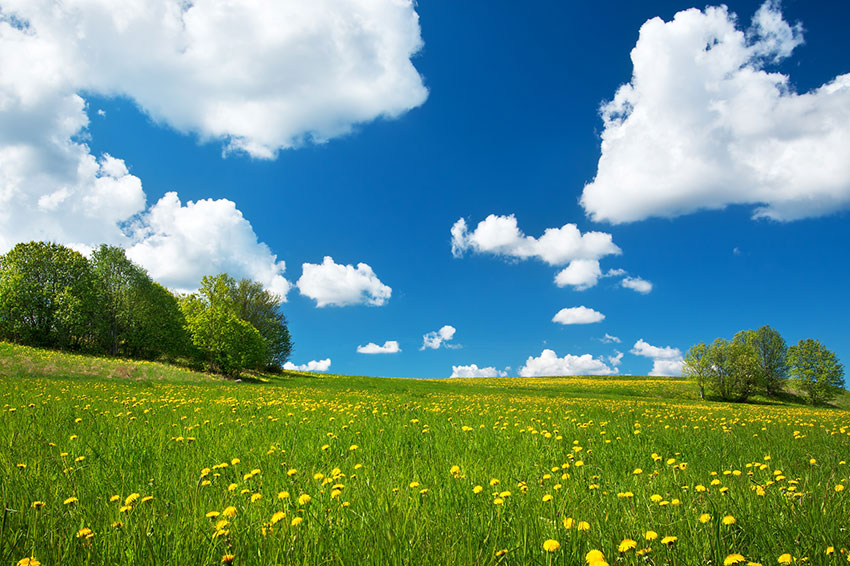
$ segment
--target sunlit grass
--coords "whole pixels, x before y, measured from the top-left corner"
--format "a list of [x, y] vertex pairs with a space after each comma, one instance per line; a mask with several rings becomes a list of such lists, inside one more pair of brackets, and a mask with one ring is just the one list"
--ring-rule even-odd
[[[218, 564], [230, 556], [236, 564], [585, 564], [588, 551], [599, 550], [609, 564], [720, 564], [737, 552], [753, 563], [776, 564], [782, 555], [816, 564], [847, 562], [848, 466], [850, 412], [793, 405], [739, 405], [697, 401], [692, 383], [677, 378], [549, 378], [466, 380], [390, 380], [344, 376], [285, 375], [267, 383], [227, 381], [161, 365], [79, 357], [0, 344], [0, 495], [5, 510], [0, 529], [0, 559], [9, 565], [31, 556], [44, 564]], [[114, 375], [124, 365], [131, 376]]]

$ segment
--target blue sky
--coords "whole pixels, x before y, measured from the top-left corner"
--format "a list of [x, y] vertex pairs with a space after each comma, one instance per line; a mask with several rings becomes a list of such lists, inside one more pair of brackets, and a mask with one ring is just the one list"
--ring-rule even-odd
[[[80, 0], [58, 13], [50, 0], [31, 3], [2, 0], [0, 91], [10, 102], [0, 112], [0, 238], [0, 252], [23, 240], [49, 238], [84, 250], [100, 242], [116, 243], [166, 285], [187, 291], [205, 273], [227, 271], [287, 292], [284, 307], [295, 342], [294, 365], [331, 360], [328, 372], [427, 378], [479, 373], [676, 373], [680, 356], [692, 344], [768, 323], [790, 343], [816, 337], [846, 362], [850, 360], [848, 278], [850, 169], [850, 6], [829, 2], [729, 2], [727, 11], [683, 2], [591, 3], [376, 3], [367, 9], [343, 2], [281, 7], [259, 3], [223, 18], [207, 1], [176, 15], [171, 1], [99, 4]], [[358, 353], [358, 346], [398, 342], [396, 353]]]

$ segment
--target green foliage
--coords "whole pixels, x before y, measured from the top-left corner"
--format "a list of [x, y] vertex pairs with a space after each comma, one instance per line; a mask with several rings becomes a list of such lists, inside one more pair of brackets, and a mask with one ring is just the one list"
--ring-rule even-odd
[[144, 358], [155, 358], [162, 354], [176, 356], [186, 352], [188, 340], [184, 327], [185, 322], [175, 297], [163, 287], [151, 280], [146, 271], [129, 260], [122, 248], [103, 245], [92, 254], [91, 263], [97, 286], [98, 304], [97, 329], [101, 350], [110, 354]]
[[840, 391], [843, 384], [844, 368], [833, 352], [824, 347], [819, 341], [812, 339], [805, 339], [790, 347], [787, 356], [789, 371], [796, 385], [807, 394], [812, 404], [822, 403], [832, 400]]
[[718, 338], [707, 349], [707, 359], [705, 363], [710, 366], [710, 372], [707, 379], [708, 388], [723, 400], [746, 401], [753, 393], [757, 384], [758, 372], [758, 363], [754, 351], [745, 343]]
[[80, 253], [58, 244], [42, 242], [30, 242], [17, 245], [0, 259], [0, 337], [24, 344], [65, 348], [81, 348], [91, 344], [92, 322], [96, 307], [94, 277], [88, 262]]
[[280, 297], [264, 289], [260, 283], [246, 279], [242, 279], [233, 287], [232, 301], [234, 310], [239, 317], [250, 323], [259, 331], [266, 343], [265, 365], [270, 369], [280, 369], [289, 358], [293, 347], [285, 316], [280, 310], [281, 302]]
[[209, 369], [226, 375], [237, 376], [244, 369], [260, 369], [265, 359], [266, 345], [260, 333], [249, 323], [239, 318], [231, 310], [220, 304], [210, 304], [193, 295], [184, 299], [181, 304], [193, 345], [197, 347]]
[[263, 365], [267, 369], [278, 370], [291, 354], [292, 344], [285, 317], [280, 311], [281, 298], [262, 288], [260, 283], [246, 279], [237, 281], [225, 273], [214, 276], [203, 276], [197, 298], [201, 301], [184, 306], [193, 311], [204, 306], [218, 308], [230, 312], [240, 319], [251, 324], [261, 334], [264, 344]]
[[705, 387], [709, 380], [713, 374], [713, 370], [710, 354], [710, 347], [703, 342], [700, 342], [689, 349], [685, 357], [682, 371], [683, 375], [688, 376], [696, 380], [699, 386], [701, 400], [705, 398]]
[[735, 336], [734, 340], [745, 344], [752, 349], [757, 361], [757, 383], [767, 396], [775, 396], [782, 390], [784, 382], [787, 376], [787, 367], [786, 358], [787, 346], [780, 333], [766, 325], [756, 330], [747, 330], [738, 332]]

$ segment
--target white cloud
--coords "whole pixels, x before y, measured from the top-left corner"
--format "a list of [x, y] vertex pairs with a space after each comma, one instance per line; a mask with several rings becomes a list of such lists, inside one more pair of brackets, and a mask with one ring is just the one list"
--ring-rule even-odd
[[619, 366], [622, 361], [624, 354], [618, 351], [614, 351], [617, 353], [613, 356], [607, 356], [606, 358], [611, 366], [615, 368]]
[[519, 260], [537, 259], [553, 266], [568, 265], [556, 277], [556, 284], [563, 286], [571, 285], [580, 290], [593, 286], [601, 275], [599, 259], [608, 255], [620, 255], [621, 249], [613, 243], [611, 234], [600, 232], [587, 232], [582, 234], [575, 224], [566, 224], [560, 228], [549, 228], [538, 238], [526, 235], [519, 229], [515, 215], [501, 216], [491, 214], [470, 232], [465, 220], [461, 218], [451, 227], [452, 243], [452, 255], [460, 258], [466, 251], [491, 254]]
[[433, 331], [423, 335], [423, 344], [419, 350], [432, 349], [438, 349], [441, 345], [445, 345], [447, 347], [453, 347], [454, 345], [447, 344], [447, 342], [452, 340], [456, 331], [454, 327], [449, 325], [445, 325], [437, 331]]
[[351, 265], [336, 264], [331, 257], [325, 256], [322, 264], [303, 263], [302, 274], [296, 284], [301, 294], [315, 300], [317, 307], [332, 306], [344, 306], [362, 304], [381, 306], [390, 298], [392, 290], [389, 286], [383, 284], [375, 274], [370, 266], [364, 263], [359, 263], [356, 268]]
[[573, 286], [577, 290], [585, 290], [596, 285], [601, 273], [599, 262], [595, 260], [578, 259], [573, 261], [556, 275], [555, 280], [556, 285], [560, 287]]
[[176, 193], [167, 193], [132, 225], [130, 242], [126, 243], [128, 257], [147, 269], [153, 278], [172, 288], [186, 291], [196, 288], [203, 275], [224, 272], [234, 275], [245, 275], [261, 283], [268, 289], [285, 299], [291, 285], [283, 276], [286, 263], [277, 260], [267, 246], [259, 241], [251, 226], [232, 201], [207, 199], [182, 205]]
[[325, 372], [330, 368], [332, 359], [328, 358], [323, 360], [311, 360], [306, 364], [296, 365], [290, 362], [286, 362], [283, 367], [283, 369], [293, 371], [304, 371]]
[[357, 352], [363, 354], [391, 354], [400, 352], [401, 350], [397, 341], [386, 341], [383, 346], [371, 342], [364, 346], [360, 344], [357, 348]]
[[[108, 96], [125, 95], [156, 120], [183, 132], [196, 132], [201, 139], [222, 139], [230, 150], [239, 150], [261, 158], [273, 157], [278, 150], [311, 141], [321, 142], [351, 131], [353, 125], [384, 117], [395, 117], [423, 103], [428, 93], [410, 59], [422, 48], [418, 17], [412, 1], [396, 0], [361, 2], [350, 0], [318, 0], [311, 2], [249, 2], [161, 0], [130, 0], [122, 2], [40, 0], [2, 0], [2, 11], [6, 18], [2, 35], [4, 59], [17, 59], [4, 65], [23, 81], [17, 91], [29, 96], [34, 83], [62, 89], [68, 94], [84, 91]], [[10, 17], [27, 24], [26, 30], [9, 25]]]
[[615, 336], [605, 333], [604, 337], [600, 340], [601, 342], [606, 343], [622, 343], [621, 339]]
[[802, 95], [795, 92], [788, 76], [764, 68], [785, 58], [802, 42], [801, 28], [784, 22], [776, 2], [767, 2], [759, 9], [749, 30], [738, 29], [736, 19], [725, 7], [680, 11], [670, 23], [657, 18], [645, 22], [631, 56], [634, 67], [631, 82], [620, 87], [612, 100], [601, 107], [604, 129], [596, 178], [584, 188], [581, 202], [591, 219], [616, 223], [635, 221], [652, 216], [671, 217], [703, 209], [719, 209], [731, 204], [757, 205], [752, 216], [790, 220], [827, 214], [850, 206], [850, 74], [842, 75]]
[[621, 286], [635, 291], [642, 294], [647, 294], [651, 292], [653, 288], [653, 284], [650, 282], [639, 277], [625, 277], [621, 282]]
[[649, 375], [654, 376], [676, 376], [681, 375], [681, 370], [684, 360], [681, 352], [678, 348], [670, 347], [659, 347], [653, 346], [640, 338], [634, 345], [630, 353], [649, 358], [653, 360], [653, 367]]
[[506, 372], [498, 370], [494, 367], [485, 367], [479, 368], [475, 363], [470, 365], [452, 366], [452, 371], [451, 378], [464, 378], [487, 377], [503, 377], [508, 376]]
[[575, 224], [566, 224], [560, 228], [547, 228], [539, 239], [525, 235], [518, 227], [517, 221], [514, 215], [502, 216], [491, 214], [477, 225], [474, 231], [469, 232], [465, 220], [461, 218], [452, 226], [452, 252], [455, 257], [460, 257], [468, 250], [478, 253], [489, 253], [519, 259], [538, 259], [550, 265], [564, 265], [576, 259], [585, 259], [596, 260], [607, 255], [617, 255], [622, 252], [614, 243], [610, 234], [602, 232], [587, 232], [582, 234]]
[[595, 375], [607, 375], [616, 374], [617, 370], [610, 367], [602, 360], [593, 358], [590, 354], [576, 356], [568, 354], [560, 358], [552, 349], [544, 349], [539, 357], [529, 357], [524, 365], [520, 368], [519, 372], [521, 377], [552, 376]]
[[558, 323], [565, 325], [584, 324], [596, 323], [602, 321], [605, 317], [605, 315], [593, 309], [582, 306], [577, 307], [563, 308], [553, 317], [552, 321]]
[[229, 200], [201, 200], [183, 205], [171, 192], [148, 210], [142, 183], [119, 157], [93, 155], [87, 143], [89, 120], [84, 95], [127, 96], [156, 121], [182, 132], [196, 132], [201, 140], [222, 139], [228, 151], [244, 151], [254, 157], [273, 157], [278, 150], [312, 140], [319, 142], [350, 131], [353, 125], [382, 116], [390, 118], [422, 103], [427, 93], [409, 58], [422, 46], [414, 4], [403, 1], [239, 2], [164, 0], [127, 0], [122, 2], [37, 0], [0, 0], [0, 183], [0, 254], [23, 240], [53, 240], [86, 252], [101, 243], [121, 246], [165, 285], [184, 290], [194, 288], [203, 274], [227, 270], [234, 276], [254, 278], [284, 297], [290, 285], [283, 276], [284, 266], [256, 237], [251, 226]]

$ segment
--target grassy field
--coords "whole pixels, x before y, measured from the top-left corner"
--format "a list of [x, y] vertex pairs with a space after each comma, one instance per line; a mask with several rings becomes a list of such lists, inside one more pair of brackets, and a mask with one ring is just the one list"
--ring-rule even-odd
[[847, 530], [850, 441], [850, 413], [841, 408], [811, 408], [796, 404], [727, 404], [698, 401], [693, 383], [679, 378], [511, 378], [456, 380], [409, 380], [303, 374], [259, 377], [238, 383], [158, 364], [73, 356], [0, 344], [0, 496], [4, 509], [0, 533], [0, 564], [16, 564], [30, 557], [44, 565], [109, 564], [425, 564], [585, 564], [602, 555], [608, 564], [847, 563], [850, 537]]

